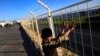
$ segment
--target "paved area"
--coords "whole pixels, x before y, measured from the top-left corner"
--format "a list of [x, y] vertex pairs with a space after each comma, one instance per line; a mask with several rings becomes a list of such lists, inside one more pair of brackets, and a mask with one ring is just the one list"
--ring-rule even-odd
[[[11, 27], [4, 28], [0, 29], [0, 56], [35, 56], [36, 53], [35, 53], [35, 51], [32, 51], [35, 50], [35, 48], [32, 43], [26, 34], [23, 30], [19, 25], [16, 25]], [[34, 54], [35, 53], [35, 54]]]

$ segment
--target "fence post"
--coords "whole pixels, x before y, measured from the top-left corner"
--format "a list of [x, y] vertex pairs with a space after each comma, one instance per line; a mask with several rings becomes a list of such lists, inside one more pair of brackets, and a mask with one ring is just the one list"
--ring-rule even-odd
[[48, 19], [49, 25], [51, 29], [53, 34], [53, 38], [55, 38], [55, 34], [53, 22], [51, 15], [51, 11], [49, 7], [39, 0], [38, 1], [38, 3], [45, 7], [47, 9], [48, 13]]
[[34, 15], [35, 19], [36, 27], [37, 32], [39, 33], [39, 31], [38, 22], [36, 13], [32, 11], [29, 12]]

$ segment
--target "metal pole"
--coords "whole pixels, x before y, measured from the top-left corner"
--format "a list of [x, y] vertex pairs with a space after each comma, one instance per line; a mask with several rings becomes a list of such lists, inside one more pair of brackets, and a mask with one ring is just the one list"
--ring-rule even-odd
[[87, 11], [88, 15], [89, 25], [90, 35], [91, 39], [89, 40], [91, 40], [91, 44], [92, 56], [94, 56], [93, 44], [93, 40], [92, 37], [93, 39], [92, 35], [91, 24], [90, 18], [90, 14], [89, 13], [90, 13], [89, 8], [89, 4], [88, 3], [90, 2], [85, 3], [87, 4], [87, 10], [88, 12]]
[[47, 9], [48, 13], [48, 19], [49, 25], [51, 29], [53, 34], [53, 38], [55, 38], [55, 33], [54, 28], [53, 21], [51, 17], [51, 12], [50, 14], [51, 11], [49, 7], [42, 2], [43, 1], [38, 0], [39, 5], [40, 4]]
[[33, 30], [34, 30], [33, 22], [32, 17], [29, 13], [28, 15], [29, 23], [30, 28]]
[[39, 33], [39, 29], [38, 25], [37, 16], [35, 12], [31, 11], [29, 12], [34, 15], [36, 24], [36, 28], [38, 33]]

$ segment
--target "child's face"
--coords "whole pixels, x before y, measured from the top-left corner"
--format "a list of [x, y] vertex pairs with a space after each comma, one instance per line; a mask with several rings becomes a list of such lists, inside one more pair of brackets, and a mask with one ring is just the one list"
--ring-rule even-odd
[[44, 42], [49, 43], [51, 42], [52, 38], [52, 36], [49, 37], [45, 38], [44, 37]]

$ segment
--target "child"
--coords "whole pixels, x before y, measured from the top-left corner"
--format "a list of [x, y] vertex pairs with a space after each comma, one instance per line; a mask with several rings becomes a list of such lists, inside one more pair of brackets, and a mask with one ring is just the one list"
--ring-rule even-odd
[[[75, 29], [76, 25], [77, 24], [73, 23], [71, 28], [66, 31], [63, 31], [66, 29], [66, 25], [63, 25], [60, 35], [56, 38], [52, 38], [52, 32], [50, 28], [46, 28], [42, 30], [42, 32], [41, 36], [43, 41], [42, 44], [43, 51], [45, 56], [57, 56], [56, 49], [58, 47], [59, 47], [61, 42], [65, 40], [68, 40], [68, 37], [69, 33]], [[65, 23], [64, 22], [64, 24], [65, 24]]]

